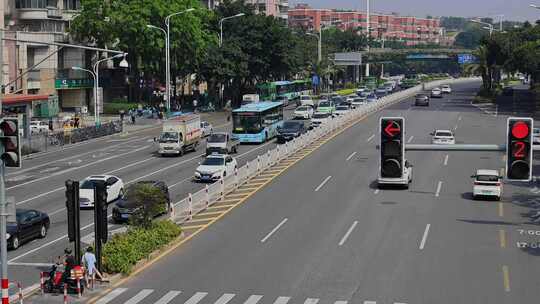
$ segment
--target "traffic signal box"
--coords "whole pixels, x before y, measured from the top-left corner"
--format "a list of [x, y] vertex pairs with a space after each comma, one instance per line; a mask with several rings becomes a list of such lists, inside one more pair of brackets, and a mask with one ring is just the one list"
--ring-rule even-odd
[[404, 159], [405, 147], [403, 139], [404, 139], [404, 118], [400, 117], [382, 117], [380, 120], [380, 166], [379, 171], [380, 177], [387, 178], [402, 178], [404, 174]]
[[510, 117], [507, 121], [507, 134], [506, 153], [507, 157], [506, 168], [506, 175], [508, 180], [513, 181], [530, 181], [532, 178], [532, 167], [533, 145], [532, 139], [533, 127], [533, 118], [518, 118]]
[[0, 156], [6, 167], [15, 167], [20, 168], [22, 159], [21, 150], [18, 119], [14, 118], [5, 117], [0, 119], [0, 140], [2, 144], [2, 152], [1, 156]]

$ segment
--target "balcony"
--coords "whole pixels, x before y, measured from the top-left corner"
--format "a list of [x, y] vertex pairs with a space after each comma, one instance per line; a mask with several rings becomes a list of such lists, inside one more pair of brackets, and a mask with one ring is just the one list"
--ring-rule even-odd
[[55, 7], [47, 7], [47, 17], [49, 18], [58, 19], [62, 19], [62, 10]]

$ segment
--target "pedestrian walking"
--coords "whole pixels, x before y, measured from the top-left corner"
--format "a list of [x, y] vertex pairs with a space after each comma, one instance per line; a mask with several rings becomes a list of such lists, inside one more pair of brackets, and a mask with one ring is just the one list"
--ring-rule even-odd
[[134, 112], [131, 114], [131, 120], [132, 124], [135, 124], [136, 118], [136, 116]]
[[94, 252], [93, 254], [93, 249], [90, 245], [83, 256], [82, 261], [86, 269], [87, 279], [88, 277], [87, 281], [91, 280], [92, 284], [91, 287], [95, 281], [96, 275], [101, 281], [103, 278], [102, 274], [99, 271], [96, 266], [96, 258]]

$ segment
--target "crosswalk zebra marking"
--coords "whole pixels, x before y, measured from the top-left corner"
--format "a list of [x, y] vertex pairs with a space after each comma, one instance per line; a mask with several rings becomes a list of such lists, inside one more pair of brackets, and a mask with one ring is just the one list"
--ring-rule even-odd
[[363, 304], [376, 304], [376, 301], [364, 301]]
[[174, 291], [170, 291], [157, 301], [155, 304], [166, 304], [168, 303], [182, 292], [178, 291], [172, 290]]
[[128, 288], [117, 288], [113, 290], [105, 296], [96, 302], [96, 304], [106, 304], [108, 303], [124, 292], [128, 290]]
[[320, 299], [314, 298], [307, 298], [304, 303], [305, 304], [317, 304], [319, 300]]
[[216, 301], [214, 304], [225, 304], [227, 303], [234, 298], [235, 294], [225, 293], [217, 300]]
[[143, 289], [138, 293], [123, 304], [136, 304], [140, 302], [154, 291], [153, 289]]
[[333, 304], [346, 304], [349, 302], [345, 301], [337, 301]]
[[246, 304], [257, 304], [259, 300], [264, 296], [261, 295], [252, 295], [243, 303]]
[[206, 292], [197, 292], [197, 293], [193, 295], [190, 299], [185, 302], [184, 304], [196, 304], [202, 300], [208, 293]]
[[276, 299], [276, 301], [272, 304], [287, 304], [290, 299], [290, 297], [285, 297], [281, 296]]

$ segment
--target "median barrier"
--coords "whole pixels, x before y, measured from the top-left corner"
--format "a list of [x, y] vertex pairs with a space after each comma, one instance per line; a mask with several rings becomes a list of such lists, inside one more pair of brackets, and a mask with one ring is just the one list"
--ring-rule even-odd
[[[248, 161], [245, 165], [237, 169], [236, 174], [232, 174], [224, 178], [220, 181], [206, 186], [198, 192], [191, 194], [186, 198], [178, 202], [173, 205], [172, 220], [178, 223], [182, 223], [192, 218], [192, 216], [204, 210], [213, 204], [222, 200], [226, 194], [231, 193], [248, 181], [256, 177], [262, 172], [327, 135], [332, 133], [346, 125], [368, 115], [378, 111], [422, 91], [422, 84], [417, 86], [382, 97], [376, 102], [370, 103], [359, 108], [352, 110], [345, 115], [331, 119], [320, 126], [288, 142], [262, 154], [252, 161]], [[454, 79], [440, 80], [424, 83], [424, 89], [428, 90], [443, 84], [456, 84], [468, 82], [479, 79], [477, 78]]]

